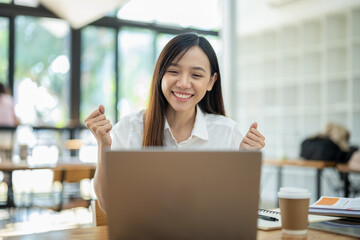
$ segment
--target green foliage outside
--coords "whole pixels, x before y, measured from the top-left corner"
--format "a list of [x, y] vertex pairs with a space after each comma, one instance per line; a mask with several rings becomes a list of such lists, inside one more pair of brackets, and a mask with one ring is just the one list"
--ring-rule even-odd
[[[122, 28], [119, 34], [119, 55], [120, 59], [119, 68], [120, 78], [119, 83], [120, 105], [118, 105], [119, 117], [121, 117], [131, 112], [135, 112], [146, 107], [146, 101], [155, 63], [154, 61], [155, 57], [154, 44], [154, 40], [155, 34], [151, 31], [146, 29], [128, 28]], [[125, 109], [120, 103], [126, 102], [129, 109]]]
[[81, 69], [81, 87], [80, 120], [82, 121], [101, 104], [105, 106], [106, 115], [113, 123], [115, 119], [115, 92], [116, 88], [115, 75], [115, 49], [116, 33], [114, 29], [89, 26], [82, 31], [82, 46]]
[[57, 37], [47, 28], [42, 24], [44, 19], [40, 18], [20, 16], [16, 18], [15, 25], [16, 32], [15, 33], [15, 88], [23, 80], [28, 78], [39, 86], [46, 87], [49, 94], [53, 96], [57, 101], [55, 108], [60, 109], [61, 115], [55, 119], [48, 117], [54, 109], [44, 109], [40, 110], [36, 108], [37, 118], [33, 124], [40, 125], [49, 125], [59, 127], [63, 127], [67, 124], [69, 116], [69, 71], [63, 73], [55, 72], [51, 69], [51, 65], [58, 56], [63, 55], [69, 59], [69, 34], [64, 37]]
[[6, 84], [7, 86], [8, 78], [8, 47], [9, 49], [8, 40], [9, 40], [8, 27], [9, 23], [7, 18], [0, 18], [0, 82]]

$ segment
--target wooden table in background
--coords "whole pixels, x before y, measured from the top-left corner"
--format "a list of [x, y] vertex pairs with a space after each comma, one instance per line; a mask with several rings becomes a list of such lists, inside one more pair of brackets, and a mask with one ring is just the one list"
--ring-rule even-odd
[[[102, 226], [100, 227], [82, 228], [66, 230], [54, 231], [43, 233], [27, 235], [8, 237], [4, 237], [3, 240], [49, 240], [47, 239], [56, 240], [68, 240], [75, 239], [98, 240], [108, 240], [107, 226]], [[280, 239], [289, 240], [293, 239], [300, 240], [298, 239], [317, 240], [336, 240], [340, 239], [345, 240], [353, 240], [357, 238], [331, 233], [324, 232], [316, 230], [309, 229], [308, 232], [307, 237], [303, 238], [291, 238], [283, 236], [281, 230], [266, 231], [258, 230], [257, 240], [271, 240]]]
[[348, 164], [337, 164], [336, 167], [339, 172], [344, 174], [344, 197], [349, 197], [350, 190], [350, 186], [349, 175], [351, 173], [360, 173], [360, 170], [353, 169], [348, 166]]
[[263, 159], [263, 164], [275, 166], [278, 168], [278, 182], [277, 191], [279, 190], [282, 184], [282, 169], [284, 166], [301, 167], [313, 168], [317, 170], [316, 179], [316, 184], [317, 188], [316, 195], [318, 200], [321, 196], [321, 178], [322, 170], [325, 168], [331, 167], [335, 167], [335, 163], [332, 161], [311, 160], [297, 159], [282, 160], [276, 159], [265, 159], [264, 161]]
[[[25, 162], [15, 163], [9, 161], [0, 162], [0, 171], [4, 171], [7, 175], [8, 181], [7, 179], [8, 189], [7, 200], [6, 204], [1, 206], [6, 208], [15, 207], [14, 197], [13, 192], [12, 175], [13, 171], [22, 170], [35, 170], [48, 169], [56, 171], [60, 171], [63, 173], [68, 170], [77, 170], [88, 169], [92, 171], [92, 175], [94, 175], [96, 169], [96, 165], [92, 163], [91, 164], [87, 163], [83, 163], [79, 161], [69, 162], [71, 161], [60, 161], [55, 165], [29, 165]], [[60, 174], [63, 176], [65, 174]]]

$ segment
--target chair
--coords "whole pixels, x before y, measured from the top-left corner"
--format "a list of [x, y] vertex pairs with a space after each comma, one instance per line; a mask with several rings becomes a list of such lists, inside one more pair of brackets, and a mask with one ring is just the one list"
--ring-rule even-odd
[[77, 156], [79, 155], [79, 151], [83, 145], [83, 141], [80, 139], [69, 139], [64, 142], [64, 149], [69, 150], [71, 156]]
[[[59, 181], [62, 185], [60, 196], [60, 201], [57, 207], [56, 211], [61, 211], [62, 209], [66, 209], [76, 207], [87, 207], [90, 205], [90, 201], [81, 199], [78, 189], [74, 192], [69, 193], [65, 191], [65, 184], [70, 183], [80, 183], [81, 180], [86, 179], [91, 179], [94, 177], [95, 171], [93, 168], [84, 166], [80, 168], [66, 169], [53, 169], [53, 182]], [[64, 201], [67, 197], [66, 195], [68, 193], [70, 201], [65, 204]], [[75, 201], [76, 198], [79, 201]]]
[[65, 141], [65, 148], [69, 150], [78, 150], [82, 147], [83, 143], [81, 139], [70, 139]]
[[91, 203], [91, 208], [92, 212], [93, 220], [95, 224], [95, 226], [106, 226], [107, 224], [107, 218], [105, 213], [100, 207], [98, 203], [98, 200], [92, 200]]

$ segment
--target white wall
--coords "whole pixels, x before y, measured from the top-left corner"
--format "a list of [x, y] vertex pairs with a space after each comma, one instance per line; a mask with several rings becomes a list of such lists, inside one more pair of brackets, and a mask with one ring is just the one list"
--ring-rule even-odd
[[264, 1], [240, 1], [237, 18], [241, 20], [237, 25], [238, 32], [237, 41], [236, 77], [231, 79], [231, 85], [233, 92], [232, 112], [237, 114], [233, 117], [239, 122], [243, 132], [247, 131], [247, 126], [255, 121], [259, 121], [270, 143], [265, 150], [266, 155], [273, 157], [296, 157], [302, 139], [321, 132], [328, 122], [335, 122], [348, 128], [351, 132], [351, 143], [360, 145], [360, 99], [358, 95], [360, 83], [360, 67], [359, 63], [360, 39], [360, 0], [350, 0], [346, 1], [334, 0], [295, 0], [287, 5], [275, 8], [271, 7]]
[[337, 11], [348, 7], [355, 6], [360, 4], [360, 0], [295, 0], [286, 5], [275, 7], [271, 7], [269, 3], [274, 0], [239, 0], [237, 8], [238, 17], [237, 30], [238, 35], [253, 33], [269, 28], [275, 27], [280, 25], [297, 22], [309, 18]]

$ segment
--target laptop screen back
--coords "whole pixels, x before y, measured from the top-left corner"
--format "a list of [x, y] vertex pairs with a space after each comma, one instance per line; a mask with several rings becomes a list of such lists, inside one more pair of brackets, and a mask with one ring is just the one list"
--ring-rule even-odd
[[110, 239], [256, 239], [257, 225], [257, 218], [261, 165], [261, 152], [221, 151], [110, 151], [105, 154], [106, 193], [105, 197], [108, 219]]

